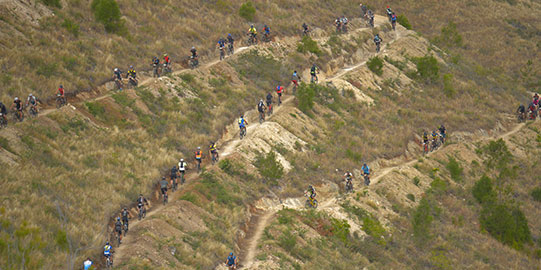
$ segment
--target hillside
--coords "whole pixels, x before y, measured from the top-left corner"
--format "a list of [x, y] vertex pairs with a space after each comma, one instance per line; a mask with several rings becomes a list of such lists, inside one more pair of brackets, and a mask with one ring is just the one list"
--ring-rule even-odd
[[[271, 22], [280, 29], [272, 42], [238, 49], [236, 54], [218, 62], [210, 51], [213, 41], [204, 39], [202, 66], [194, 70], [185, 70], [177, 63], [173, 74], [155, 79], [142, 72], [140, 87], [117, 93], [110, 82], [70, 99], [70, 105], [57, 110], [47, 106], [38, 117], [0, 130], [1, 196], [0, 267], [8, 269], [74, 269], [89, 255], [97, 262], [104, 242], [111, 236], [111, 221], [123, 206], [131, 207], [139, 192], [153, 200], [147, 218], [140, 222], [132, 220], [128, 236], [115, 252], [115, 269], [217, 269], [231, 250], [238, 254], [244, 269], [302, 269], [326, 267], [336, 269], [383, 269], [534, 269], [539, 266], [540, 235], [539, 204], [530, 193], [540, 183], [535, 175], [538, 149], [527, 144], [538, 139], [539, 121], [518, 125], [510, 113], [530, 96], [523, 88], [481, 72], [466, 52], [463, 61], [455, 61], [456, 51], [439, 47], [416, 32], [398, 26], [394, 32], [384, 16], [377, 16], [375, 29], [366, 28], [366, 24], [352, 14], [358, 4], [326, 3], [298, 13], [286, 13], [299, 5], [285, 1], [279, 4], [256, 4], [259, 21], [267, 14], [292, 14], [284, 17], [275, 16]], [[497, 241], [480, 222], [491, 206], [471, 193], [484, 174], [495, 180], [498, 203], [524, 214], [531, 237], [513, 242]], [[95, 29], [79, 35], [78, 39], [90, 39], [106, 53], [96, 55], [95, 69], [104, 65], [116, 66], [111, 60], [137, 61], [116, 56], [138, 50], [146, 60], [152, 51], [134, 44], [121, 50], [114, 50], [128, 39], [100, 32]], [[159, 201], [156, 183], [182, 157], [191, 165], [186, 184], [170, 196], [170, 202], [163, 207]], [[279, 84], [287, 86], [283, 102], [265, 122], [258, 124], [255, 103]], [[450, 132], [448, 145], [422, 158], [419, 135], [444, 123]], [[146, 21], [154, 9], [164, 6], [189, 18], [189, 11], [163, 1], [156, 5], [144, 2], [129, 12], [142, 14], [124, 17], [133, 38], [142, 38], [141, 28], [131, 28], [130, 17]], [[201, 175], [193, 171], [193, 151], [200, 145], [206, 152], [209, 141], [217, 141], [222, 160], [213, 166], [206, 156]], [[503, 152], [509, 167], [492, 168], [484, 163], [491, 158], [484, 145], [502, 137], [510, 152]], [[349, 34], [337, 34], [323, 20], [333, 17], [338, 7], [351, 17]], [[310, 11], [321, 11], [321, 28], [312, 28], [311, 39], [301, 40], [295, 29], [302, 19], [317, 21]], [[308, 184], [316, 185], [320, 207], [316, 210], [305, 210], [302, 194]], [[340, 179], [346, 169], [355, 173], [355, 194], [344, 194]], [[361, 187], [359, 168], [366, 161], [375, 172], [370, 187]], [[49, 9], [40, 3], [25, 23], [41, 25]], [[239, 141], [236, 120], [242, 112], [249, 122], [247, 138]], [[202, 35], [209, 29], [183, 23], [170, 40], [179, 39], [194, 28]], [[300, 71], [303, 82], [294, 97], [289, 81], [293, 69]], [[309, 68], [315, 62], [321, 69], [318, 84], [309, 84]], [[376, 32], [384, 38], [382, 51], [376, 54], [372, 39]], [[39, 87], [53, 87], [66, 73], [46, 79]], [[76, 1], [56, 12], [88, 8]], [[234, 15], [225, 17], [220, 27], [237, 25]], [[81, 87], [90, 86], [85, 76], [68, 75], [81, 80]], [[88, 70], [94, 77], [106, 76], [107, 71]], [[210, 3], [200, 11], [215, 14]], [[23, 82], [14, 74], [9, 85]], [[189, 47], [189, 39], [173, 45]], [[34, 31], [32, 27], [22, 26], [17, 31]], [[163, 26], [157, 19], [148, 28]], [[59, 42], [68, 47], [76, 39]], [[45, 44], [46, 51], [59, 49]], [[231, 2], [231, 11], [241, 4]], [[155, 43], [166, 44], [166, 40], [157, 39]]]

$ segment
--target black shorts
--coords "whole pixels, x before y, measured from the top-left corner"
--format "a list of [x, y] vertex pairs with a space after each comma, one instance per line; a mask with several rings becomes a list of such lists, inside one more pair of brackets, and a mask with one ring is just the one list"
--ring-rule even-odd
[[269, 105], [273, 102], [271, 101], [266, 101], [267, 106], [271, 106]]
[[177, 175], [175, 174], [171, 174], [170, 178], [172, 179], [176, 179], [177, 177]]
[[281, 97], [282, 95], [281, 91], [280, 93], [277, 93], [277, 95]]
[[167, 188], [161, 188], [161, 193], [164, 194], [167, 192]]

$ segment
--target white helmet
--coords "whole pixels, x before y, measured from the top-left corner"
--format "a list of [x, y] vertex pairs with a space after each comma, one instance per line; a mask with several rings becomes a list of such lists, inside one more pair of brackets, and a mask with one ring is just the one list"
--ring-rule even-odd
[[197, 150], [200, 150], [202, 148], [198, 147], [197, 146]]
[[17, 101], [20, 99], [17, 97], [15, 97], [14, 100]]
[[180, 161], [181, 162], [183, 162], [185, 160], [181, 158]]
[[114, 70], [115, 72], [118, 71], [118, 68], [115, 68]]
[[33, 94], [29, 94], [29, 97], [33, 97]]

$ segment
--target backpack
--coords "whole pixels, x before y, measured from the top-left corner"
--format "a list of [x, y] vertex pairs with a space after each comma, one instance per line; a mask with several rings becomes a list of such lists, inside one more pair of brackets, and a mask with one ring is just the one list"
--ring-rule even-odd
[[392, 17], [392, 21], [395, 22], [396, 22], [397, 18], [396, 15], [393, 14]]

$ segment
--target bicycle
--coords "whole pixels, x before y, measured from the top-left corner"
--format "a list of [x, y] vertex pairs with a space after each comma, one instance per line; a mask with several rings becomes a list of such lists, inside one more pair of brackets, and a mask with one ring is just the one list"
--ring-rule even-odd
[[345, 187], [346, 193], [351, 192], [353, 192], [353, 184], [351, 179], [347, 180], [346, 181]]
[[145, 205], [139, 205], [138, 218], [138, 220], [142, 220], [141, 219], [146, 217], [146, 210], [144, 206]]
[[66, 101], [64, 97], [63, 97], [59, 94], [57, 94], [56, 103], [56, 108], [58, 109], [66, 104]]
[[153, 64], [153, 77], [160, 77], [160, 66], [157, 64]]
[[163, 65], [163, 69], [162, 69], [164, 74], [171, 73], [172, 71], [171, 66], [170, 68], [170, 64], [164, 63]]
[[234, 48], [232, 43], [229, 43], [228, 46], [228, 55], [233, 55], [234, 53]]
[[256, 35], [252, 34], [247, 34], [249, 35], [248, 44], [249, 45], [255, 45], [257, 44], [257, 40]]
[[396, 21], [392, 21], [392, 29], [395, 30], [396, 30]]
[[267, 113], [269, 117], [273, 112], [273, 107], [271, 102], [269, 105], [268, 103], [268, 110]]
[[21, 110], [14, 110], [13, 114], [13, 118], [14, 122], [18, 122], [16, 121], [22, 122], [24, 119], [24, 113], [21, 108]]
[[182, 186], [185, 182], [185, 178], [184, 177], [185, 171], [180, 171], [180, 181]]
[[519, 123], [521, 123], [525, 121], [526, 119], [526, 113], [519, 113], [521, 112], [517, 113], [517, 119]]
[[1, 113], [0, 114], [0, 128], [6, 128], [8, 124], [7, 118]]
[[381, 44], [379, 43], [380, 42], [376, 43], [376, 53], [379, 53], [381, 48]]
[[119, 246], [120, 246], [122, 237], [122, 227], [120, 231], [116, 231], [114, 232], [115, 236], [115, 240], [117, 241], [118, 245]]
[[429, 150], [428, 142], [423, 142], [423, 155], [424, 155], [428, 154]]
[[191, 68], [191, 69], [195, 69], [199, 64], [198, 59], [198, 57], [190, 56], [189, 60], [189, 64]]
[[370, 182], [370, 178], [369, 174], [364, 173], [363, 175], [364, 179], [364, 184], [367, 186], [369, 186]]
[[120, 90], [120, 92], [123, 88], [123, 83], [121, 79], [115, 79], [115, 84], [117, 88], [117, 90]]
[[214, 163], [218, 162], [219, 158], [219, 155], [217, 150], [216, 150], [210, 154], [212, 154], [212, 164], [216, 164]]
[[168, 201], [168, 195], [166, 189], [163, 194], [163, 205], [165, 205]]
[[225, 48], [221, 47], [220, 50], [220, 61], [224, 59], [225, 57]]
[[265, 112], [263, 111], [264, 112], [259, 112], [259, 123], [262, 124], [265, 120]]
[[172, 185], [171, 190], [172, 188], [172, 192], [175, 192], [178, 188], [178, 183], [176, 179], [176, 177], [171, 177]]
[[305, 197], [307, 197], [307, 199], [305, 205], [306, 208], [314, 208], [314, 209], [318, 207], [318, 203], [317, 199], [313, 198], [307, 194], [305, 192]]
[[111, 257], [112, 256], [106, 256], [106, 260], [105, 264], [107, 269], [112, 269], [113, 267], [113, 261]]
[[128, 79], [128, 86], [132, 87], [136, 87], [138, 86], [138, 82], [137, 79], [131, 76]]
[[126, 235], [128, 231], [129, 227], [128, 221], [127, 220], [123, 222], [123, 225], [124, 235]]
[[29, 115], [32, 117], [36, 117], [38, 116], [38, 112], [36, 106], [34, 105], [35, 106], [30, 106], [29, 111]]
[[201, 159], [197, 159], [196, 157], [197, 167], [198, 174], [201, 170], [201, 164], [202, 160]]
[[265, 42], [269, 42], [271, 41], [270, 34], [266, 33], [263, 35], [263, 41]]

